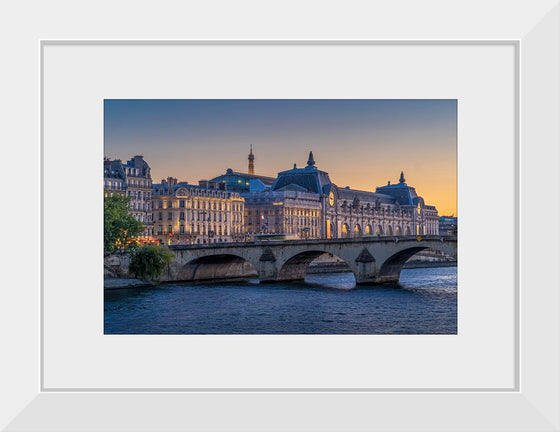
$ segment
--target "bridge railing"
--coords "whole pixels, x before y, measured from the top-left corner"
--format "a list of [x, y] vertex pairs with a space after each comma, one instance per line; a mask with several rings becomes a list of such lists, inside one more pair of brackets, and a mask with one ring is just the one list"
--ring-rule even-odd
[[415, 242], [419, 243], [431, 241], [446, 242], [457, 242], [457, 236], [424, 235], [426, 236], [370, 236], [327, 239], [300, 239], [280, 240], [228, 242], [199, 244], [179, 245], [169, 245], [168, 247], [172, 250], [199, 249], [210, 249], [240, 247], [262, 247], [266, 245], [277, 247], [280, 246], [321, 244], [354, 243], [386, 243]]

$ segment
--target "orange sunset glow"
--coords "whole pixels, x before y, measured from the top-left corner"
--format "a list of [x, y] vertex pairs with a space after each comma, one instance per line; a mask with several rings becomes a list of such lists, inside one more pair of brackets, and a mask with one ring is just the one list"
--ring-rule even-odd
[[276, 177], [278, 172], [305, 165], [309, 151], [313, 151], [318, 169], [328, 172], [332, 181], [341, 187], [372, 191], [388, 182], [397, 183], [402, 170], [408, 184], [430, 204], [436, 206], [440, 215], [457, 215], [457, 100], [106, 100], [105, 105], [105, 157], [126, 159], [136, 154], [142, 154], [150, 165], [154, 183], [169, 176], [195, 184], [202, 179], [209, 179], [224, 173], [228, 168], [247, 173], [247, 155], [252, 144], [255, 157], [255, 174]]

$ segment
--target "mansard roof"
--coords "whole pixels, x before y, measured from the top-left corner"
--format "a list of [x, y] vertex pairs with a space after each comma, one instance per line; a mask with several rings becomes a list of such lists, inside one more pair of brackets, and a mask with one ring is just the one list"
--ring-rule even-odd
[[278, 189], [275, 190], [278, 191], [289, 191], [304, 192], [308, 192], [308, 189], [297, 184], [295, 184], [291, 183]]
[[319, 194], [324, 193], [323, 188], [332, 183], [327, 172], [318, 170], [314, 165], [309, 164], [304, 168], [296, 168], [278, 173], [278, 177], [272, 187], [272, 190], [278, 190], [286, 187], [290, 185], [296, 185], [308, 192], [313, 192]]
[[275, 178], [273, 177], [261, 175], [251, 174], [240, 172], [235, 171], [230, 168], [228, 168], [225, 173], [218, 176], [210, 180], [213, 181], [220, 181], [223, 177], [227, 177], [231, 176], [240, 177], [249, 180], [253, 179], [257, 179], [261, 181], [266, 185], [270, 185], [275, 182]]
[[406, 184], [403, 171], [401, 172], [399, 183], [376, 188], [375, 192], [352, 189], [348, 187], [342, 188], [336, 186], [330, 179], [328, 173], [317, 169], [312, 151], [310, 152], [306, 167], [302, 168], [297, 168], [295, 164], [293, 169], [280, 172], [276, 180], [270, 189], [273, 191], [304, 191], [319, 194], [328, 194], [332, 189], [336, 189], [339, 199], [345, 200], [350, 203], [358, 202], [363, 203], [387, 204], [405, 206], [416, 206], [419, 204], [424, 208], [424, 200], [416, 193], [415, 188]]
[[115, 178], [124, 179], [126, 176], [124, 171], [120, 160], [110, 160], [106, 159], [104, 162], [104, 177], [111, 178]]
[[191, 184], [187, 182], [179, 182], [172, 185], [166, 184], [151, 184], [154, 192], [154, 197], [159, 196], [175, 196], [178, 190], [182, 188], [187, 190], [190, 193], [195, 195], [206, 194], [205, 195], [214, 193], [218, 195], [226, 198], [231, 196], [236, 197], [240, 195], [235, 192], [219, 189], [207, 188], [202, 186]]
[[372, 203], [395, 204], [397, 200], [392, 196], [375, 192], [364, 191], [347, 188], [338, 188], [338, 193], [339, 199], [345, 200], [348, 202], [352, 202], [356, 199], [361, 203]]
[[145, 177], [151, 180], [150, 168], [148, 164], [141, 155], [136, 155], [125, 163], [123, 163], [121, 159], [116, 159], [112, 160], [104, 157], [104, 168], [106, 173], [108, 171], [106, 170], [119, 172], [119, 174], [122, 178], [126, 178], [128, 175], [124, 168], [135, 168], [139, 170], [140, 176]]
[[142, 176], [145, 176], [151, 178], [150, 171], [150, 167], [146, 161], [144, 159], [142, 155], [135, 155], [134, 157], [129, 160], [124, 165], [128, 167], [135, 168], [139, 169]]
[[[385, 186], [379, 187], [376, 188], [376, 192], [391, 196], [391, 197], [395, 198], [400, 205], [417, 205], [420, 201], [423, 204], [422, 198], [418, 196], [416, 192], [414, 187], [408, 186], [404, 181], [397, 184], [389, 184]], [[402, 179], [402, 173], [401, 176]]]

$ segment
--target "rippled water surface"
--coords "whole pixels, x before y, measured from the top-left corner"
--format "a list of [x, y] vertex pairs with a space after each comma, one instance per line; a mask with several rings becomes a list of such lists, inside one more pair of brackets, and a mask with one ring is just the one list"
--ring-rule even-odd
[[106, 291], [105, 295], [104, 334], [457, 334], [457, 267], [439, 268], [404, 269], [401, 274], [400, 285], [388, 286], [354, 287], [354, 277], [352, 273], [308, 275], [303, 283], [260, 284], [256, 281], [229, 284], [163, 285], [156, 287]]

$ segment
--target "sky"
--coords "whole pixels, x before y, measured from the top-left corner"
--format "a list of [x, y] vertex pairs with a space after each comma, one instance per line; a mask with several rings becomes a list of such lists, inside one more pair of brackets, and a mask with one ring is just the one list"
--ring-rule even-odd
[[199, 180], [214, 178], [229, 169], [247, 173], [248, 165], [247, 157], [252, 144], [255, 157], [255, 173], [276, 177], [278, 172], [293, 168], [294, 162], [299, 167], [305, 167], [309, 151], [313, 151], [317, 168], [329, 173], [331, 180], [340, 187], [350, 186], [355, 189], [374, 191], [376, 187], [397, 182], [403, 170], [407, 184], [413, 186], [426, 203], [437, 207], [440, 215], [457, 215], [457, 103], [456, 99], [436, 100], [315, 99], [237, 100], [120, 100], [106, 99], [104, 103], [104, 157], [126, 161], [135, 155], [143, 155], [151, 168], [153, 183], [170, 176], [197, 185]]

